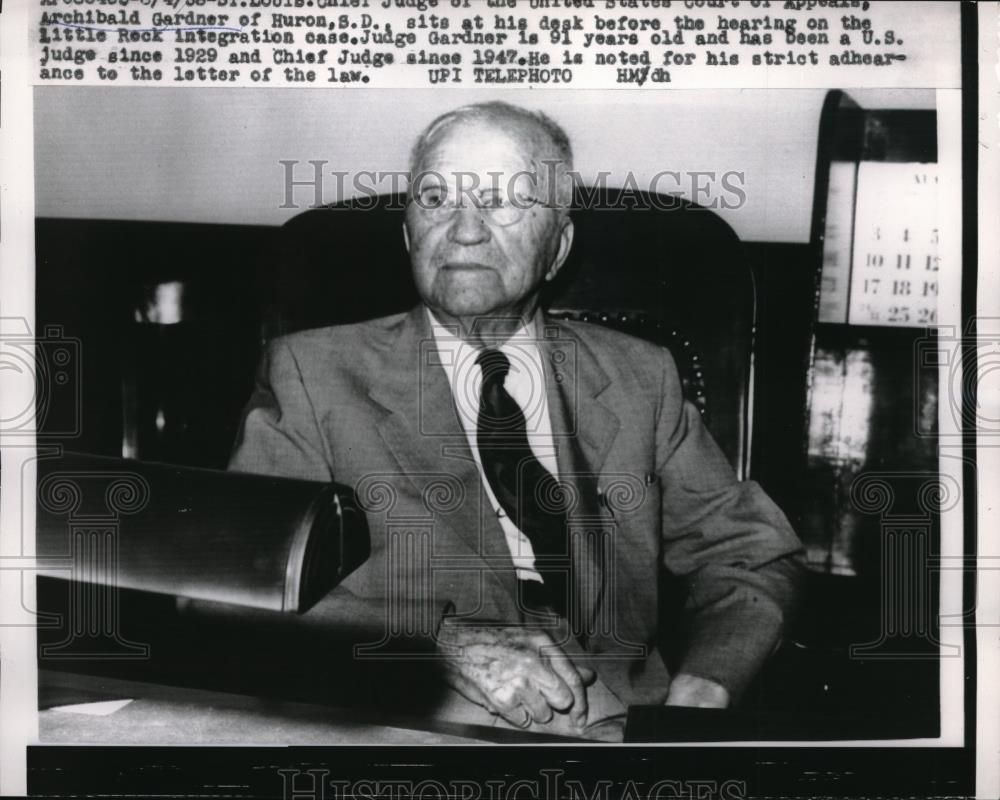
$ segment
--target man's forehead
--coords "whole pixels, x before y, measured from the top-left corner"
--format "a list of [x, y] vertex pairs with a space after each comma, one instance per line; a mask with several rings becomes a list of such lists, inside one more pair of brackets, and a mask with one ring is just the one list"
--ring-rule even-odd
[[509, 171], [533, 168], [544, 160], [554, 158], [553, 148], [542, 133], [531, 126], [512, 120], [461, 120], [447, 126], [435, 135], [423, 158], [421, 168], [428, 169], [444, 165], [457, 169], [473, 171]]

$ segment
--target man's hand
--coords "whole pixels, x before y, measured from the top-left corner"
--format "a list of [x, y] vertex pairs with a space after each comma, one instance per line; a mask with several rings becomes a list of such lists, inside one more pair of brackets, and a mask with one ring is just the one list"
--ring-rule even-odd
[[665, 704], [673, 706], [682, 706], [706, 708], [725, 708], [729, 706], [730, 699], [728, 690], [719, 684], [708, 679], [680, 672], [672, 681]]
[[555, 712], [568, 714], [571, 721], [580, 729], [586, 724], [588, 707], [585, 687], [595, 679], [595, 672], [584, 667], [577, 667], [544, 631], [519, 626], [487, 625], [455, 621], [446, 619], [439, 630], [438, 649], [445, 658], [447, 679], [452, 686], [469, 700], [485, 707], [517, 727], [528, 727], [532, 721], [543, 724], [550, 722]]

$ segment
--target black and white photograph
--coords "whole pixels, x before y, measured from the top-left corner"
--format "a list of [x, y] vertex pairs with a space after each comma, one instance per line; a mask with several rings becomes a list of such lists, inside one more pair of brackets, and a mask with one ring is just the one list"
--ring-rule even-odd
[[991, 603], [975, 573], [994, 554], [976, 509], [989, 485], [975, 447], [997, 429], [986, 371], [1000, 328], [982, 312], [977, 259], [977, 22], [997, 20], [968, 3], [870, 4], [537, 2], [359, 3], [41, 3], [29, 11], [32, 280], [26, 314], [2, 312], [4, 547], [19, 558], [3, 571], [4, 665], [16, 645], [27, 692], [0, 682], [8, 730], [21, 730], [22, 790], [35, 796], [432, 797], [981, 797], [985, 782], [978, 729]]

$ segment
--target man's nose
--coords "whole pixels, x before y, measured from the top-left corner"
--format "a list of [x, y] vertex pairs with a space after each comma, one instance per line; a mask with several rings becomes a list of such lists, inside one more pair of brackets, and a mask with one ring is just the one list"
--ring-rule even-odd
[[474, 245], [483, 243], [489, 240], [491, 236], [490, 229], [483, 217], [481, 210], [469, 201], [455, 209], [449, 228], [449, 239], [456, 243], [464, 245]]

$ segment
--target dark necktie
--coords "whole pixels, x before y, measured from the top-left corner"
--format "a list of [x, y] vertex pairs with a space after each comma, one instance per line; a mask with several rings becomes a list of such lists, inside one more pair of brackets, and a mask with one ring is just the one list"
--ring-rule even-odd
[[[535, 568], [545, 583], [542, 593], [536, 581], [521, 581], [522, 596], [529, 608], [545, 604], [565, 617], [569, 600], [570, 556], [566, 523], [566, 493], [559, 483], [536, 458], [529, 445], [525, 418], [519, 405], [504, 388], [504, 381], [510, 369], [510, 361], [501, 351], [485, 348], [477, 358], [483, 374], [477, 429], [478, 447], [483, 470], [498, 502], [516, 526], [530, 540], [535, 557]], [[544, 602], [539, 603], [539, 594]]]

